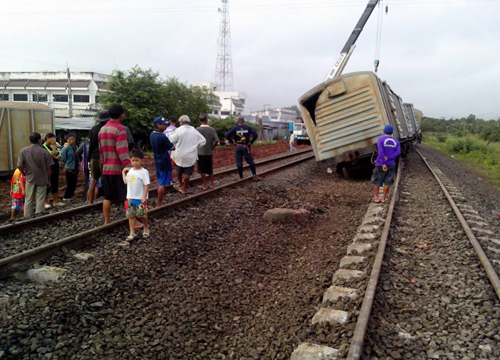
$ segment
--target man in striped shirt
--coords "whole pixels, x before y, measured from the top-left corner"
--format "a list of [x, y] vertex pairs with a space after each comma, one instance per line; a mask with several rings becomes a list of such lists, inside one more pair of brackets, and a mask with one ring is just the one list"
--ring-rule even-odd
[[99, 153], [102, 166], [102, 181], [104, 193], [103, 211], [106, 225], [110, 222], [110, 213], [112, 202], [124, 202], [126, 199], [127, 188], [122, 179], [122, 170], [125, 168], [132, 168], [129, 153], [126, 128], [121, 124], [125, 116], [123, 107], [119, 104], [112, 104], [109, 108], [109, 113], [110, 119], [105, 126], [102, 127], [98, 134], [99, 144]]

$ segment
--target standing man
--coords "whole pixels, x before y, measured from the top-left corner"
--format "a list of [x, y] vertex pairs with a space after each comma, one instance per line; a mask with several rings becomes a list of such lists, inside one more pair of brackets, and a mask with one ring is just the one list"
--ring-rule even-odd
[[123, 181], [122, 172], [123, 168], [130, 168], [131, 164], [128, 147], [127, 134], [125, 127], [121, 124], [125, 116], [123, 107], [119, 104], [113, 104], [108, 108], [110, 119], [101, 129], [98, 134], [99, 152], [102, 165], [102, 179], [104, 194], [103, 209], [105, 224], [108, 224], [110, 220], [110, 213], [112, 202], [119, 202], [124, 203], [127, 192], [127, 188]]
[[198, 148], [206, 144], [206, 139], [193, 127], [190, 124], [190, 118], [186, 115], [182, 115], [179, 119], [181, 126], [170, 134], [170, 141], [175, 145], [175, 149], [172, 154], [172, 157], [176, 165], [178, 181], [180, 185], [177, 189], [184, 194], [186, 194], [189, 180], [189, 177], [194, 173], [194, 165], [198, 158]]
[[290, 151], [293, 151], [297, 149], [294, 146], [295, 136], [293, 132], [294, 131], [290, 131], [290, 137], [289, 141], [290, 147]]
[[213, 150], [218, 143], [219, 139], [217, 133], [214, 128], [210, 127], [208, 124], [208, 119], [207, 114], [204, 113], [199, 116], [201, 126], [196, 129], [202, 134], [207, 143], [198, 149], [198, 172], [201, 176], [202, 182], [202, 189], [205, 190], [207, 189], [206, 179], [206, 175], [209, 175], [210, 181], [210, 188], [213, 189], [214, 187], [213, 164]]
[[75, 140], [75, 136], [69, 133], [66, 137], [67, 144], [61, 152], [61, 160], [64, 164], [66, 181], [67, 185], [63, 200], [69, 200], [73, 198], [77, 185], [78, 176], [79, 168], [79, 164], [78, 157], [76, 153]]
[[[377, 141], [377, 147], [378, 153], [374, 171], [371, 179], [371, 183], [374, 187], [374, 202], [377, 203], [381, 202], [385, 203], [387, 195], [391, 186], [393, 185], [395, 172], [395, 160], [401, 153], [399, 141], [392, 136], [394, 130], [392, 125], [386, 125], [384, 129], [384, 134]], [[382, 198], [379, 200], [379, 193], [381, 185], [384, 185]]]
[[[176, 125], [177, 123], [177, 118], [174, 116], [170, 116], [168, 122], [169, 120], [169, 124], [164, 133], [167, 138], [169, 138], [170, 134], [177, 129]], [[173, 183], [174, 182], [173, 169], [175, 169], [175, 164], [172, 158], [171, 159], [172, 170], [171, 173], [171, 183]], [[169, 150], [169, 153], [170, 157], [172, 157], [172, 150]]]
[[[244, 116], [239, 116], [237, 120], [237, 125], [232, 128], [226, 135], [228, 141], [236, 145], [235, 152], [237, 167], [240, 178], [243, 178], [243, 164], [242, 162], [243, 156], [249, 165], [255, 182], [260, 180], [256, 173], [256, 169], [251, 152], [251, 146], [257, 139], [258, 135], [256, 131], [248, 125], [244, 125]], [[251, 135], [252, 140], [249, 139]]]
[[89, 203], [93, 203], [94, 199], [95, 191], [97, 184], [102, 175], [102, 165], [100, 160], [99, 149], [99, 140], [98, 135], [103, 126], [105, 126], [109, 119], [109, 113], [106, 109], [99, 112], [97, 120], [97, 124], [92, 127], [90, 134], [89, 146], [90, 168], [90, 172], [91, 178], [88, 192], [87, 197]]
[[154, 119], [154, 130], [150, 135], [150, 143], [154, 153], [155, 165], [158, 185], [157, 188], [157, 206], [161, 206], [166, 186], [170, 185], [172, 168], [171, 161], [169, 153], [173, 146], [173, 144], [169, 141], [168, 137], [164, 135], [168, 122], [161, 116]]
[[177, 120], [175, 116], [170, 116], [168, 122], [169, 120], [168, 127], [164, 130], [164, 134], [168, 137], [169, 137], [171, 133], [177, 129], [176, 125], [177, 121]]
[[36, 214], [44, 213], [45, 208], [45, 200], [47, 185], [50, 186], [50, 168], [54, 163], [49, 153], [40, 146], [42, 142], [41, 135], [35, 132], [30, 134], [30, 139], [31, 145], [22, 149], [19, 153], [17, 166], [26, 178], [26, 194], [24, 212], [24, 218], [32, 217], [34, 210]]

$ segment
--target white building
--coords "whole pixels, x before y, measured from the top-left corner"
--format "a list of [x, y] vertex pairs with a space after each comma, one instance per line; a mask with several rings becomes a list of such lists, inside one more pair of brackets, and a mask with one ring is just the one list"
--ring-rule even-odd
[[70, 97], [71, 95], [73, 116], [93, 116], [98, 109], [96, 104], [100, 94], [107, 92], [107, 84], [109, 81], [109, 75], [91, 72], [70, 72], [71, 83], [71, 87], [68, 87], [68, 77], [66, 72], [0, 72], [0, 101], [9, 101], [29, 103], [32, 102], [45, 104], [54, 109], [56, 117], [70, 117]]
[[216, 106], [209, 104], [212, 111], [210, 115], [215, 117], [224, 119], [231, 115], [239, 115], [243, 113], [245, 109], [245, 105], [247, 97], [246, 93], [239, 92], [235, 91], [220, 91], [220, 87], [216, 84], [209, 82], [205, 82], [193, 85], [195, 86], [211, 90], [219, 99], [220, 104]]
[[263, 121], [267, 120], [271, 122], [292, 122], [297, 119], [297, 115], [295, 111], [290, 109], [278, 108], [273, 109], [269, 109], [256, 111], [251, 113], [251, 115], [257, 117], [262, 117]]

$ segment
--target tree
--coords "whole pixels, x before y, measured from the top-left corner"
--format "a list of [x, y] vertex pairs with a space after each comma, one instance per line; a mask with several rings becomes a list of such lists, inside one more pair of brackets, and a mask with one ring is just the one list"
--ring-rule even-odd
[[125, 118], [124, 125], [128, 126], [136, 139], [149, 140], [149, 135], [153, 127], [153, 119], [161, 115], [167, 117], [173, 115], [177, 117], [188, 114], [194, 127], [199, 123], [198, 118], [199, 114], [209, 112], [208, 100], [211, 96], [210, 91], [184, 84], [173, 78], [162, 80], [159, 74], [150, 69], [145, 70], [135, 65], [130, 71], [113, 71], [109, 85], [110, 92], [103, 95], [98, 99], [105, 109], [112, 103], [120, 103], [125, 109]]

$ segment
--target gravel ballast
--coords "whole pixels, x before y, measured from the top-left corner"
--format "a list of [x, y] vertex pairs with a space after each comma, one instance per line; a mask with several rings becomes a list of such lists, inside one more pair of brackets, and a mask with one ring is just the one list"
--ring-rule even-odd
[[[500, 355], [500, 331], [500, 304], [488, 279], [467, 238], [439, 186], [416, 153], [412, 153], [406, 158], [401, 187], [401, 197], [393, 219], [393, 226], [371, 318], [365, 349], [365, 359], [498, 359]], [[441, 158], [436, 160], [433, 156], [430, 162], [446, 162]], [[464, 175], [462, 170], [462, 181], [466, 182]], [[454, 171], [459, 174], [460, 169]]]
[[[116, 246], [127, 234], [125, 228], [97, 238], [94, 245], [84, 250], [96, 256], [85, 263], [71, 257], [71, 253], [52, 258], [47, 264], [68, 269], [66, 277], [57, 284], [39, 285], [4, 279], [0, 292], [0, 350], [6, 358], [59, 359], [73, 358], [78, 359], [109, 358], [134, 359], [286, 359], [300, 342], [299, 335], [309, 327], [312, 318], [320, 306], [323, 294], [331, 284], [331, 279], [354, 236], [371, 198], [371, 186], [366, 182], [345, 181], [327, 173], [326, 165], [309, 162], [267, 177], [263, 181], [224, 191], [218, 196], [151, 220], [152, 236], [147, 241], [139, 240], [126, 249]], [[310, 210], [307, 220], [284, 223], [266, 223], [262, 218], [265, 211], [277, 207]]]

